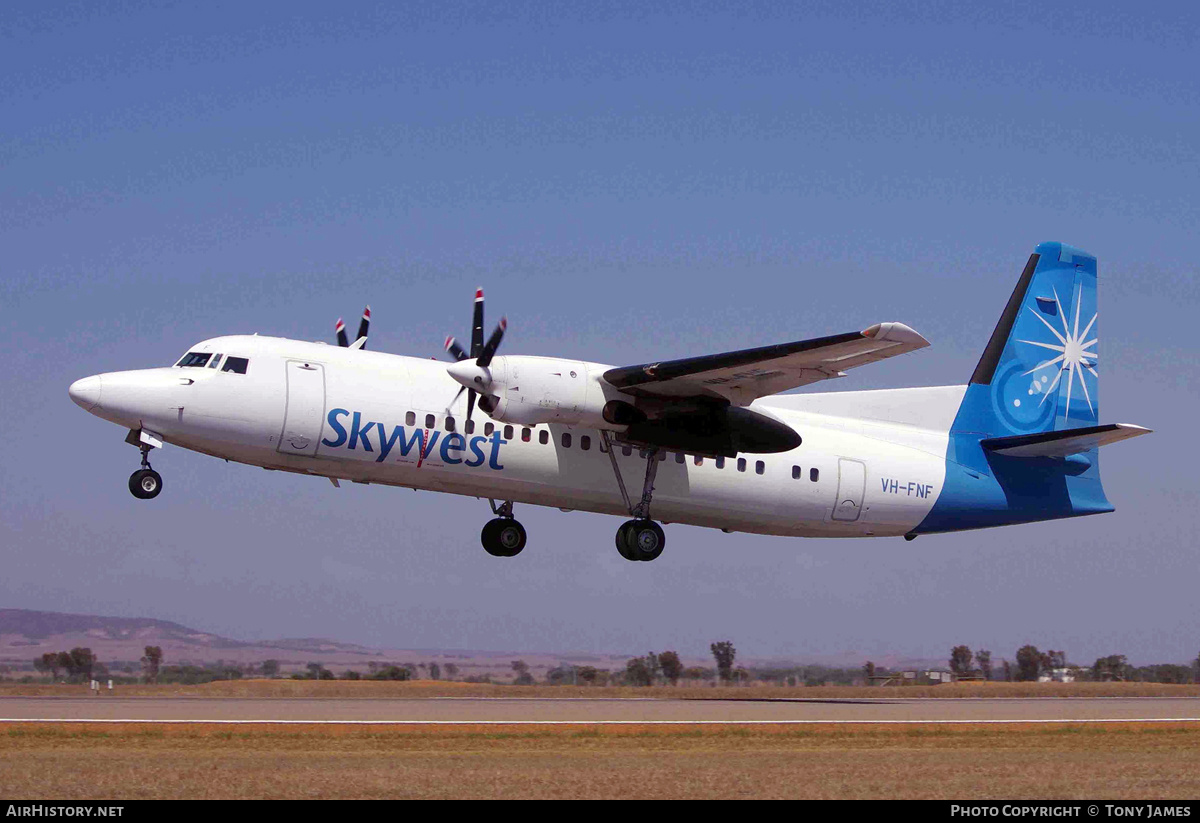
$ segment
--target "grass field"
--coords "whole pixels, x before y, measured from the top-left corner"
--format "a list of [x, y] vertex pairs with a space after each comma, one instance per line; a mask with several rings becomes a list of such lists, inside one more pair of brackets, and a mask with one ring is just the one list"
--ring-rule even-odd
[[105, 799], [173, 798], [689, 798], [1179, 799], [1200, 797], [1200, 724], [1150, 724], [975, 727], [967, 726], [658, 727], [550, 728], [486, 727], [346, 727], [86, 726], [78, 724], [25, 724], [0, 728], [0, 794], [10, 798]]
[[[461, 697], [639, 697], [707, 699], [765, 698], [840, 698], [1105, 697], [1200, 697], [1200, 684], [1178, 685], [1147, 683], [1014, 683], [1003, 682], [957, 683], [934, 686], [896, 687], [787, 687], [763, 686], [718, 688], [698, 686], [640, 688], [627, 687], [515, 686], [425, 680], [413, 681], [327, 681], [246, 679], [197, 685], [119, 685], [113, 693], [120, 696], [255, 697], [323, 697], [339, 699], [454, 696]], [[60, 696], [88, 694], [86, 685], [0, 683], [0, 696]]]
[[[1200, 723], [1109, 724], [749, 726], [247, 726], [136, 724], [88, 725], [68, 722], [0, 725], [0, 797], [37, 799], [240, 798], [696, 798], [1173, 799], [1200, 798]], [[315, 697], [341, 700], [449, 696], [732, 698], [794, 697], [1200, 697], [1200, 687], [1113, 683], [1049, 684], [989, 683], [906, 688], [673, 688], [635, 689], [495, 686], [428, 681], [402, 682], [245, 680], [194, 686], [119, 686], [117, 696], [234, 698]], [[0, 697], [29, 695], [86, 696], [84, 686], [0, 685]]]

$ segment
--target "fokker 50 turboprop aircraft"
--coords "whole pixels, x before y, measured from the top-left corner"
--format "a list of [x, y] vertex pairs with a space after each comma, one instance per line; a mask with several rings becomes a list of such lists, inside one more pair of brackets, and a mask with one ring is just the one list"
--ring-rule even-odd
[[130, 476], [130, 490], [139, 498], [157, 497], [163, 482], [147, 461], [150, 450], [167, 443], [244, 464], [329, 478], [438, 491], [488, 499], [496, 516], [482, 528], [482, 545], [493, 556], [514, 557], [526, 544], [526, 531], [514, 517], [514, 502], [631, 516], [617, 531], [616, 548], [627, 560], [654, 560], [666, 545], [658, 520], [762, 534], [823, 537], [906, 536], [997, 526], [1110, 512], [1099, 474], [1098, 447], [1149, 431], [1135, 425], [1098, 423], [1096, 259], [1060, 243], [1044, 243], [1032, 254], [967, 386], [782, 395], [778, 393], [843, 375], [846, 370], [929, 346], [922, 336], [902, 323], [880, 323], [860, 331], [734, 352], [620, 367], [556, 358], [497, 354], [506, 321], [483, 341], [483, 291], [476, 292], [470, 351], [447, 338], [452, 364], [365, 350], [370, 308], [352, 344], [338, 320], [338, 346], [259, 336], [225, 336], [198, 343], [172, 367], [101, 374], [72, 383], [69, 396], [90, 413], [129, 429], [126, 441], [142, 449], [142, 468]]

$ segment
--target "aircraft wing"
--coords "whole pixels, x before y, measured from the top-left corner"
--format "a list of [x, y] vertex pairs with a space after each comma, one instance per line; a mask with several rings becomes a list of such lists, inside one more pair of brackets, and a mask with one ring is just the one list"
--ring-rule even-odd
[[722, 398], [738, 406], [748, 405], [754, 399], [830, 378], [843, 376], [847, 369], [899, 355], [931, 345], [920, 334], [903, 323], [878, 323], [865, 330], [813, 339], [718, 354], [615, 368], [604, 373], [604, 380], [629, 394], [669, 398], [700, 397]]

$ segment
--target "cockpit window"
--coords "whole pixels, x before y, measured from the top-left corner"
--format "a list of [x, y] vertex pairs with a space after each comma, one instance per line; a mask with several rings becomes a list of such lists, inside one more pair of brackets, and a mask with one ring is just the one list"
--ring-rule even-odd
[[248, 358], [230, 356], [227, 357], [224, 365], [221, 370], [223, 372], [231, 372], [241, 374], [246, 374], [248, 366]]
[[216, 353], [213, 357], [209, 363], [207, 368], [215, 369], [220, 361], [223, 355], [220, 353]]
[[212, 354], [197, 352], [190, 352], [181, 359], [176, 365], [180, 367], [196, 367], [203, 368], [208, 362]]

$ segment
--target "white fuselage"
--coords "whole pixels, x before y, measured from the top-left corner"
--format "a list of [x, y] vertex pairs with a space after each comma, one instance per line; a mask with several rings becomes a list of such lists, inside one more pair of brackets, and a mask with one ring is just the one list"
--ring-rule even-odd
[[[473, 431], [467, 433], [463, 396], [446, 412], [461, 387], [448, 376], [444, 362], [269, 337], [237, 336], [211, 339], [191, 349], [247, 358], [245, 373], [181, 366], [101, 375], [75, 400], [94, 414], [131, 429], [142, 429], [174, 445], [241, 463], [347, 481], [383, 484], [575, 510], [628, 516], [600, 431], [557, 423], [526, 426], [497, 424], [476, 408]], [[949, 424], [963, 387], [926, 389], [773, 396], [756, 401], [753, 407], [789, 424], [803, 437], [802, 445], [786, 453], [741, 455], [723, 461], [661, 451], [651, 512], [657, 520], [754, 533], [800, 536], [903, 536], [923, 521], [944, 485]], [[614, 441], [616, 459], [630, 497], [640, 497], [646, 462], [639, 452]], [[580, 374], [598, 374], [608, 367], [580, 362]]]

